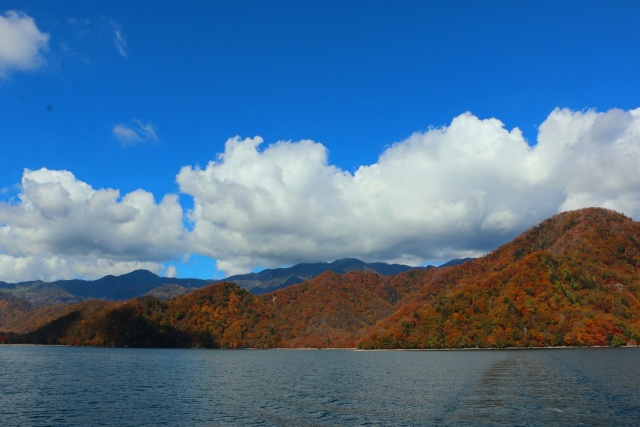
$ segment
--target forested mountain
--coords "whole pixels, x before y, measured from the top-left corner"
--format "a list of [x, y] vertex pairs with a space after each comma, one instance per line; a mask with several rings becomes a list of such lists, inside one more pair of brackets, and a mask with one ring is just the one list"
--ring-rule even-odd
[[640, 342], [640, 224], [620, 214], [602, 209], [584, 209], [560, 214], [527, 231], [512, 242], [484, 257], [452, 269], [432, 271], [423, 278], [418, 290], [404, 299], [395, 313], [381, 321], [360, 340], [359, 345], [365, 348], [398, 348], [581, 345], [617, 345]]
[[255, 295], [232, 283], [219, 283], [164, 301], [151, 297], [136, 298], [125, 302], [86, 302], [41, 314], [39, 328], [32, 319], [28, 335], [4, 334], [4, 341], [111, 346], [163, 346], [228, 348], [317, 347], [406, 348], [445, 348], [570, 345], [616, 345], [637, 344], [640, 340], [640, 224], [616, 212], [593, 208], [559, 214], [530, 229], [510, 243], [481, 258], [447, 268], [411, 270], [392, 276], [363, 271], [341, 274], [327, 272], [303, 283], [263, 295]]
[[[434, 268], [433, 266], [423, 267], [412, 267], [405, 265], [380, 263], [382, 262], [369, 263], [353, 258], [346, 258], [328, 263], [324, 262], [314, 263], [302, 263], [286, 268], [267, 269], [260, 272], [227, 277], [224, 281], [233, 282], [255, 294], [267, 293], [309, 280], [325, 272], [330, 271], [340, 274], [356, 271], [371, 271], [386, 276], [395, 275], [415, 268]], [[448, 263], [463, 262], [467, 260], [453, 260]]]
[[[404, 265], [380, 263], [366, 263], [357, 259], [349, 258], [327, 263], [301, 263], [288, 268], [267, 269], [260, 272], [233, 276], [223, 280], [184, 279], [161, 277], [147, 270], [138, 270], [119, 276], [108, 275], [97, 280], [61, 280], [53, 282], [32, 281], [15, 284], [0, 282], [0, 290], [13, 296], [24, 300], [35, 307], [43, 307], [63, 303], [68, 304], [93, 299], [98, 299], [118, 301], [148, 295], [163, 299], [174, 297], [214, 283], [225, 282], [233, 282], [255, 294], [266, 293], [308, 280], [326, 271], [333, 271], [337, 273], [344, 273], [352, 271], [372, 271], [384, 275], [392, 275], [415, 268], [434, 268], [430, 267], [412, 267]], [[452, 260], [451, 263], [465, 260]]]

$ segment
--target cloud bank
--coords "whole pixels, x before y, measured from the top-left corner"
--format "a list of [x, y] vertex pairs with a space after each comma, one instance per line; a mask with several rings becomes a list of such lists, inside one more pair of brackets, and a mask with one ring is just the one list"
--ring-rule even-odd
[[0, 78], [7, 78], [13, 71], [22, 71], [35, 69], [43, 65], [45, 61], [43, 54], [48, 48], [49, 35], [40, 31], [31, 17], [21, 12], [13, 11], [9, 11], [0, 16]]
[[18, 277], [34, 279], [33, 274], [74, 276], [128, 270], [148, 265], [160, 272], [161, 264], [189, 253], [206, 255], [216, 259], [218, 268], [228, 274], [307, 261], [331, 260], [351, 256], [369, 260], [418, 264], [487, 253], [542, 220], [561, 211], [596, 205], [618, 210], [636, 219], [640, 218], [640, 108], [632, 111], [612, 110], [604, 112], [555, 109], [540, 126], [536, 145], [530, 146], [517, 128], [508, 131], [498, 119], [481, 119], [469, 113], [455, 117], [449, 126], [418, 132], [386, 149], [375, 164], [362, 166], [352, 174], [328, 163], [328, 148], [314, 141], [281, 141], [263, 147], [262, 138], [229, 138], [224, 151], [205, 167], [184, 166], [176, 177], [182, 193], [193, 197], [193, 209], [184, 213], [175, 195], [167, 195], [157, 205], [150, 193], [140, 190], [121, 197], [116, 189], [95, 190], [66, 171], [25, 170], [19, 200], [0, 205], [0, 281]]
[[218, 268], [228, 273], [244, 272], [258, 265], [275, 266], [293, 262], [327, 260], [350, 256], [366, 259], [417, 264], [427, 261], [479, 255], [495, 248], [541, 220], [560, 211], [589, 206], [600, 206], [618, 210], [640, 218], [640, 111], [578, 112], [555, 109], [539, 128], [538, 144], [530, 148], [518, 128], [508, 131], [498, 119], [482, 120], [469, 113], [456, 117], [449, 126], [417, 133], [387, 149], [375, 164], [360, 167], [353, 175], [327, 163], [327, 148], [313, 141], [279, 142], [260, 150], [261, 138], [230, 139], [225, 146], [225, 152], [203, 169], [185, 166], [176, 177], [182, 191], [194, 197], [195, 207], [189, 214], [193, 224], [191, 238], [194, 250], [217, 259]]
[[186, 235], [182, 222], [183, 212], [175, 195], [166, 195], [157, 205], [152, 194], [143, 190], [137, 190], [121, 197], [117, 189], [95, 189], [78, 179], [70, 172], [42, 169], [35, 171], [25, 170], [22, 179], [22, 191], [14, 203], [0, 203], [0, 280], [24, 280], [38, 278], [49, 279], [79, 276], [90, 277], [123, 273], [139, 268], [160, 271], [162, 262], [172, 259], [177, 254], [189, 250], [185, 243]]

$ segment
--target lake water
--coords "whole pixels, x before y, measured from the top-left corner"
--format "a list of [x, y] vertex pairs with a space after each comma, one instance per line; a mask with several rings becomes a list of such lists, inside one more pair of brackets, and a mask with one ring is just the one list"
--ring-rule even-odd
[[445, 351], [264, 350], [221, 351], [211, 350], [114, 349], [32, 346], [0, 346], [0, 424], [4, 426], [211, 426], [238, 425], [246, 426], [449, 425], [638, 425], [640, 421], [640, 352], [639, 348]]

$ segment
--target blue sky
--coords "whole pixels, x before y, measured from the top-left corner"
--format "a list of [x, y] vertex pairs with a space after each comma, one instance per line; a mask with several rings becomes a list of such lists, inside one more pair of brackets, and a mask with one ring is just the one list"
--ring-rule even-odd
[[640, 64], [640, 3], [631, 1], [360, 2], [227, 1], [89, 2], [8, 1], [0, 9], [0, 268], [0, 281], [94, 277], [146, 267], [160, 274], [208, 278], [307, 261], [327, 261], [352, 255], [366, 260], [426, 264], [486, 253], [543, 219], [564, 210], [601, 205], [621, 211], [637, 220], [640, 216], [640, 180], [636, 155], [640, 154], [640, 86], [637, 81]]

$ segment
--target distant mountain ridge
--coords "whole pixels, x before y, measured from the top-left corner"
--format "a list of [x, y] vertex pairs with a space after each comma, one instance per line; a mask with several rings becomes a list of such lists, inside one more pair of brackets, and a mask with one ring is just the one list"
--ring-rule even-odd
[[[78, 279], [47, 282], [37, 280], [17, 283], [8, 283], [0, 281], [0, 291], [26, 301], [34, 307], [43, 307], [58, 304], [70, 304], [92, 299], [119, 301], [150, 294], [163, 300], [198, 289], [214, 283], [233, 282], [255, 294], [267, 293], [309, 280], [327, 271], [332, 271], [339, 274], [354, 271], [371, 271], [384, 276], [389, 276], [413, 269], [433, 268], [432, 266], [424, 267], [413, 267], [397, 264], [388, 264], [379, 262], [367, 263], [354, 258], [347, 258], [330, 262], [302, 263], [286, 268], [266, 269], [257, 273], [236, 275], [220, 280], [213, 280], [161, 277], [147, 270], [138, 270], [118, 276], [108, 275], [96, 280], [84, 280]], [[452, 260], [448, 265], [460, 260]]]
[[169, 285], [175, 285], [194, 290], [213, 283], [214, 280], [168, 278], [159, 276], [147, 270], [138, 270], [119, 276], [108, 275], [102, 278], [91, 281], [78, 279], [68, 280], [60, 280], [52, 282], [34, 281], [15, 283], [0, 282], [0, 290], [17, 297], [24, 299], [36, 307], [41, 307], [55, 304], [79, 302], [90, 299], [117, 300], [124, 300], [144, 295], [154, 289]]
[[327, 271], [331, 271], [340, 274], [356, 271], [370, 271], [385, 276], [390, 276], [414, 269], [434, 268], [433, 266], [423, 267], [414, 267], [398, 264], [388, 264], [379, 262], [367, 263], [355, 258], [346, 258], [331, 262], [307, 263], [302, 263], [286, 268], [267, 269], [260, 272], [230, 276], [222, 281], [235, 283], [239, 286], [255, 294], [262, 294], [278, 290], [296, 284], [302, 283], [315, 277]]
[[447, 267], [460, 265], [467, 262], [472, 261], [476, 258], [471, 258], [467, 257], [469, 258], [455, 259], [451, 260], [439, 266], [440, 267]]
[[71, 280], [52, 282], [71, 293], [82, 297], [96, 299], [121, 300], [140, 296], [154, 289], [167, 285], [178, 285], [183, 287], [196, 289], [213, 283], [213, 280], [171, 278], [161, 277], [147, 270], [137, 270], [123, 275], [117, 276], [109, 275], [94, 281]]

